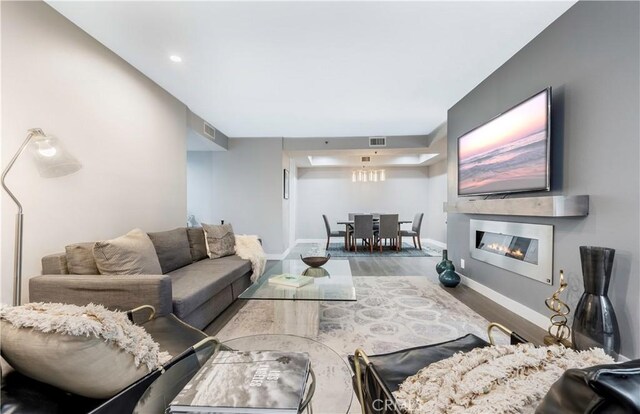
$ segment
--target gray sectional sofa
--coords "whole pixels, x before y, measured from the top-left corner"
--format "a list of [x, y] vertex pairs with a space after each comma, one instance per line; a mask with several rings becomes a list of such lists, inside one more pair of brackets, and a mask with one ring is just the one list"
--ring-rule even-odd
[[[111, 309], [128, 310], [144, 304], [149, 304], [155, 307], [159, 315], [174, 313], [178, 318], [202, 330], [225, 309], [250, 285], [251, 263], [235, 255], [213, 259], [208, 259], [203, 228], [179, 228], [168, 231], [148, 234], [155, 248], [163, 274], [153, 275], [101, 275], [89, 264], [83, 267], [69, 266], [68, 255], [72, 254], [68, 245], [67, 252], [45, 256], [42, 260], [43, 274], [29, 279], [29, 299], [33, 302], [58, 302], [84, 305], [92, 302], [101, 304]], [[70, 268], [76, 270], [85, 274], [71, 274]]]

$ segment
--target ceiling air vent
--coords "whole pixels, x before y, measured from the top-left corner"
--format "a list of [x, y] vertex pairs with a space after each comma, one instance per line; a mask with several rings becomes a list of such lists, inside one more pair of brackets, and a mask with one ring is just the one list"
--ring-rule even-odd
[[216, 132], [215, 128], [211, 125], [205, 122], [204, 123], [204, 128], [203, 130], [204, 134], [213, 140], [215, 140], [215, 132]]
[[362, 158], [361, 156], [361, 162], [369, 162], [371, 161], [371, 157], [367, 156], [363, 156]]
[[369, 147], [386, 147], [386, 137], [369, 137]]

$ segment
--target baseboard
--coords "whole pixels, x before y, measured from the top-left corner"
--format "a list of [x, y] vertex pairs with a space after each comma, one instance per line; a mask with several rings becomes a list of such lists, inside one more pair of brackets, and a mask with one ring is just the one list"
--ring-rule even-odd
[[518, 315], [533, 323], [546, 331], [549, 325], [549, 317], [541, 314], [534, 310], [498, 292], [472, 279], [465, 276], [459, 272], [457, 272], [461, 277], [461, 283], [465, 285]]
[[421, 239], [422, 243], [425, 244], [429, 244], [445, 249], [447, 248], [447, 244], [433, 239], [425, 238], [427, 239]]
[[[546, 331], [550, 324], [549, 317], [541, 314], [499, 293], [476, 281], [465, 276], [459, 272], [457, 272], [461, 277], [461, 283], [465, 285], [518, 315], [533, 323]], [[626, 362], [631, 359], [621, 354], [618, 356], [618, 362]]]
[[326, 243], [326, 238], [322, 239], [296, 239], [296, 244], [303, 243]]

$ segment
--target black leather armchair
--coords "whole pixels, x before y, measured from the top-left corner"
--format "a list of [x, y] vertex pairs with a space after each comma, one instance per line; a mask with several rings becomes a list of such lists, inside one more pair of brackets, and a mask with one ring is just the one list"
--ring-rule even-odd
[[[191, 376], [200, 368], [204, 354], [210, 355], [215, 351], [210, 337], [180, 320], [172, 314], [155, 317], [155, 308], [146, 305], [127, 312], [130, 319], [143, 327], [159, 344], [161, 350], [168, 352], [175, 357], [160, 370], [153, 371], [110, 399], [102, 400], [87, 398], [69, 393], [27, 377], [14, 370], [3, 358], [1, 362], [2, 373], [1, 394], [1, 413], [38, 414], [66, 414], [87, 413], [98, 414], [113, 413], [121, 414], [132, 413], [138, 401], [147, 389], [163, 372], [180, 363], [184, 366], [188, 365]], [[99, 381], [99, 378], [87, 378], [87, 381]], [[191, 363], [185, 364], [185, 359]]]
[[[432, 345], [407, 349], [387, 354], [367, 356], [363, 349], [357, 349], [353, 355], [348, 358], [355, 374], [353, 378], [353, 386], [362, 407], [362, 414], [402, 414], [392, 394], [406, 378], [415, 374], [424, 367], [432, 363], [452, 356], [458, 352], [467, 352], [473, 349], [494, 344], [492, 330], [498, 329], [510, 336], [511, 345], [526, 342], [522, 337], [499, 324], [491, 323], [488, 329], [489, 342], [470, 334], [454, 340]], [[602, 365], [581, 369], [570, 369], [552, 386], [536, 409], [536, 414], [640, 414], [640, 359], [618, 364]]]
[[563, 375], [550, 389], [536, 410], [536, 414], [549, 414], [556, 413], [623, 414], [640, 413], [640, 359], [618, 364], [599, 365], [583, 369], [568, 369]]
[[[183, 322], [172, 314], [156, 317], [153, 306], [145, 305], [128, 312], [129, 319], [142, 326], [159, 344], [161, 350], [168, 352], [175, 357], [161, 368], [150, 373], [108, 400], [91, 399], [71, 394], [49, 385], [31, 379], [15, 371], [2, 359], [2, 369], [1, 412], [8, 414], [134, 414], [156, 414], [164, 412], [167, 405], [198, 371], [207, 360], [218, 350], [231, 350], [216, 339]], [[314, 372], [311, 368], [306, 387], [305, 397], [300, 406], [299, 412], [303, 412], [309, 406], [315, 391], [316, 384]], [[87, 381], [99, 381], [99, 378], [88, 378]]]
[[402, 414], [391, 392], [398, 390], [399, 386], [406, 378], [415, 374], [424, 367], [432, 363], [452, 356], [458, 352], [466, 352], [479, 347], [491, 346], [494, 342], [492, 330], [497, 329], [510, 336], [510, 344], [525, 343], [524, 339], [516, 333], [497, 323], [491, 323], [488, 328], [489, 343], [472, 334], [446, 342], [401, 350], [396, 352], [369, 356], [360, 348], [355, 351], [354, 355], [349, 356], [349, 362], [355, 374], [353, 378], [354, 389], [361, 405], [363, 414]]

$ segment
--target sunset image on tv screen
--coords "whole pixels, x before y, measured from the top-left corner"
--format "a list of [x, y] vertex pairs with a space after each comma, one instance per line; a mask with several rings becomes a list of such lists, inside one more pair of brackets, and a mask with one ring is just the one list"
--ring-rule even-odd
[[545, 90], [482, 126], [460, 137], [458, 143], [458, 193], [462, 195], [485, 194], [547, 189], [548, 101], [549, 90]]

